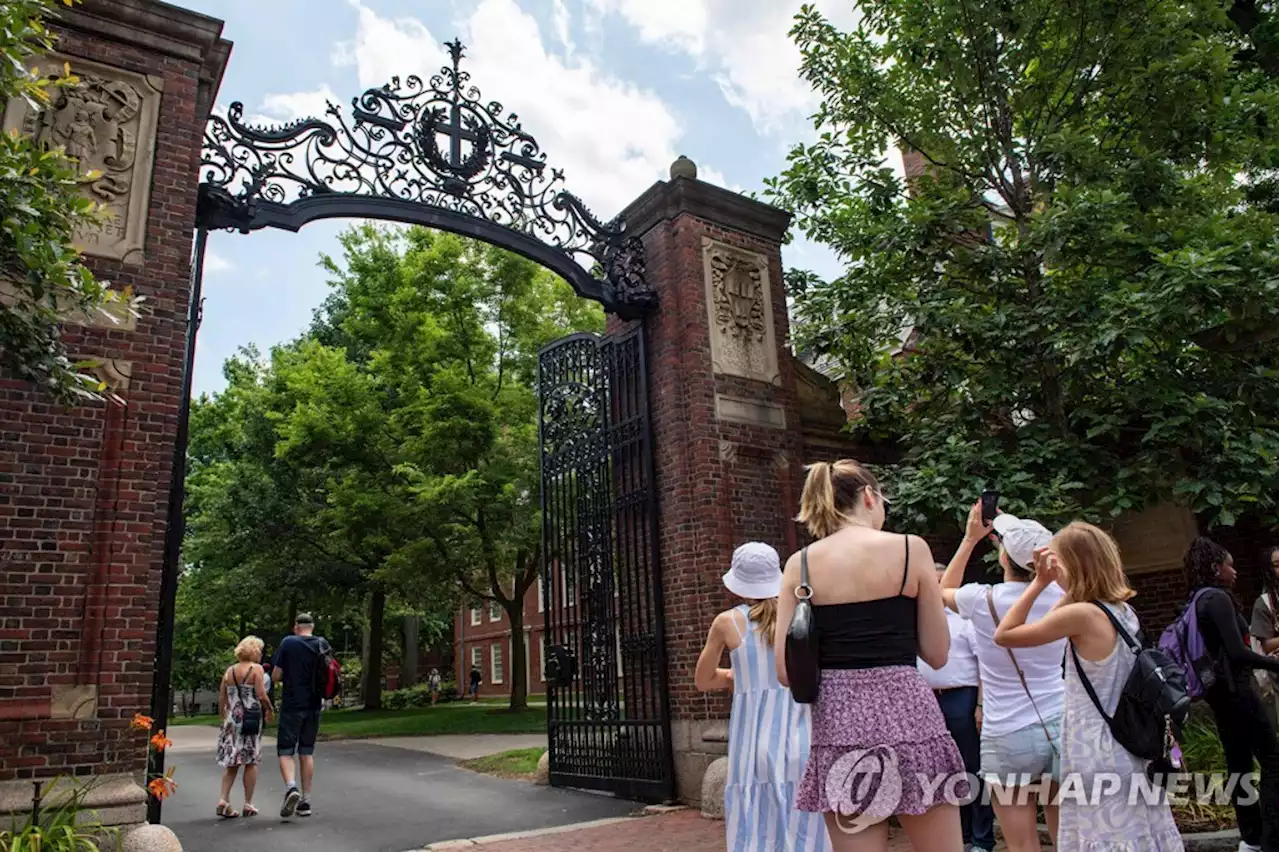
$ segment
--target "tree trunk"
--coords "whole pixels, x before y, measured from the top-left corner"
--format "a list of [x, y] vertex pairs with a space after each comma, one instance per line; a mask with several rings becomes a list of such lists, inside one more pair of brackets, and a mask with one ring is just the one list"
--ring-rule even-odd
[[416, 615], [405, 615], [403, 619], [403, 638], [400, 668], [400, 677], [399, 688], [411, 687], [418, 683], [419, 632], [421, 617]]
[[508, 604], [504, 604], [511, 627], [511, 689], [508, 709], [515, 711], [527, 709], [527, 697], [528, 687], [526, 675], [527, 671], [523, 615], [523, 595], [521, 594]]
[[370, 594], [368, 608], [368, 623], [362, 663], [362, 702], [365, 710], [381, 709], [382, 690], [381, 686], [382, 672], [383, 621], [385, 609], [385, 591], [376, 587]]

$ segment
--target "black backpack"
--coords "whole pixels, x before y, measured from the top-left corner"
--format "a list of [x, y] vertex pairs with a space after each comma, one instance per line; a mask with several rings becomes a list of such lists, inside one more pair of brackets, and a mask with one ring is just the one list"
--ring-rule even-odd
[[1076, 670], [1089, 697], [1108, 726], [1117, 742], [1136, 757], [1151, 761], [1164, 759], [1179, 739], [1191, 706], [1183, 669], [1161, 650], [1148, 644], [1139, 631], [1138, 638], [1132, 637], [1108, 607], [1095, 600], [1096, 605], [1105, 612], [1118, 634], [1135, 655], [1133, 667], [1123, 687], [1113, 716], [1109, 718], [1084, 672], [1073, 644], [1070, 649]]

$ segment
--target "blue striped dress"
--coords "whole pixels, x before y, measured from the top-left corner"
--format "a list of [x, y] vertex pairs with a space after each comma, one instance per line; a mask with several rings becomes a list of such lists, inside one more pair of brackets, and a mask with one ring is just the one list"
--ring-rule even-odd
[[729, 763], [725, 790], [726, 852], [826, 852], [830, 850], [822, 814], [797, 811], [794, 807], [796, 791], [808, 758], [810, 743], [810, 708], [795, 703], [788, 688], [781, 686], [776, 676], [774, 650], [748, 620], [749, 605], [736, 606], [732, 620], [742, 641], [730, 654], [734, 683], [728, 751]]

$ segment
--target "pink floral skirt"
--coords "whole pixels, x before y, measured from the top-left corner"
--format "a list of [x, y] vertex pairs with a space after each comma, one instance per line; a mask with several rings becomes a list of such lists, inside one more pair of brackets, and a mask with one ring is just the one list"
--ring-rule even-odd
[[914, 667], [890, 666], [855, 670], [822, 670], [819, 698], [811, 706], [812, 729], [810, 755], [797, 793], [796, 806], [801, 811], [830, 812], [861, 819], [869, 826], [894, 814], [922, 814], [941, 802], [955, 803], [968, 795], [969, 784], [958, 748], [947, 730], [936, 697]]

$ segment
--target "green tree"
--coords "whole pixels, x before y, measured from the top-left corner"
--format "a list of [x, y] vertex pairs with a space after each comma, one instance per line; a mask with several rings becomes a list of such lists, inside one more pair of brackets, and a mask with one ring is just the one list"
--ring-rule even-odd
[[[255, 613], [288, 595], [296, 603], [319, 601], [331, 613], [364, 599], [363, 704], [370, 709], [380, 706], [386, 616], [409, 609], [421, 613], [427, 626], [444, 625], [461, 591], [498, 602], [507, 610], [516, 638], [523, 635], [521, 600], [538, 575], [538, 538], [535, 377], [537, 348], [569, 331], [603, 326], [600, 310], [584, 308], [566, 284], [525, 260], [496, 249], [418, 229], [395, 232], [364, 226], [342, 235], [342, 261], [325, 258], [334, 289], [305, 337], [274, 350], [265, 361], [251, 351], [227, 363], [228, 389], [193, 411], [189, 561], [214, 574], [230, 606]], [[513, 707], [525, 706], [524, 645], [517, 641], [512, 651]]]
[[[893, 0], [860, 4], [860, 24], [843, 33], [807, 7], [792, 30], [803, 54], [803, 75], [821, 95], [815, 143], [793, 148], [787, 171], [769, 184], [770, 197], [794, 210], [804, 234], [835, 249], [847, 267], [834, 282], [790, 274], [799, 348], [827, 359], [860, 393], [860, 432], [899, 444], [903, 457], [893, 474], [897, 518], [919, 530], [954, 512], [988, 481], [1045, 517], [1103, 519], [1170, 498], [1229, 526], [1243, 511], [1275, 515], [1277, 286], [1275, 5], [1249, 5], [1247, 32], [1239, 30], [1220, 3], [1204, 0], [1127, 4], [1098, 0], [999, 2]], [[903, 182], [885, 162], [892, 146], [921, 155], [925, 172]]]
[[[112, 291], [93, 277], [72, 245], [72, 230], [99, 222], [101, 208], [79, 192], [80, 170], [61, 148], [46, 151], [35, 139], [15, 133], [0, 135], [0, 282], [0, 366], [67, 401], [100, 395], [106, 386], [70, 360], [60, 336], [58, 322], [71, 314], [117, 316], [121, 310], [136, 313], [136, 301], [129, 292]], [[53, 36], [42, 20], [54, 4], [49, 0], [13, 0], [0, 6], [0, 98], [6, 103], [22, 98], [34, 109], [47, 107], [58, 95], [59, 89], [78, 83], [68, 67], [59, 79], [43, 77], [27, 67], [31, 60], [53, 48]]]

